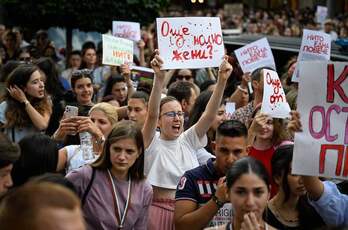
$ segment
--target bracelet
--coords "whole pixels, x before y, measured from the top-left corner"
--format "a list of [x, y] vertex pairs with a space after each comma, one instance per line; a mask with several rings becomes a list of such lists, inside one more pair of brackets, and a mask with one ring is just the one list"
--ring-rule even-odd
[[28, 104], [29, 106], [30, 102], [27, 100], [26, 100], [21, 103], [23, 103], [26, 108]]
[[243, 88], [239, 85], [238, 84], [237, 89], [238, 89], [243, 92], [246, 93], [248, 93], [248, 90]]
[[219, 209], [224, 206], [224, 202], [219, 201], [215, 194], [213, 194], [212, 197], [212, 199]]

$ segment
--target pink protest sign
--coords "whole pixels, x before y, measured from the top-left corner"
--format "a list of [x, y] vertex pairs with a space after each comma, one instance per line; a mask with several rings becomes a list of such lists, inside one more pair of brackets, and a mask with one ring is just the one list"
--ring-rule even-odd
[[219, 17], [180, 17], [178, 18], [156, 18], [158, 45], [160, 54], [164, 62], [163, 69], [200, 68], [211, 67], [216, 67], [221, 64], [224, 54], [224, 47], [220, 21]]
[[286, 100], [286, 96], [282, 87], [281, 82], [276, 71], [265, 69], [263, 71], [264, 83], [263, 98], [261, 110], [262, 113], [265, 113], [275, 118], [286, 118], [290, 116], [290, 107]]
[[337, 62], [311, 61], [300, 64], [300, 78], [297, 105], [297, 110], [300, 112], [303, 132], [296, 133], [292, 168], [293, 174], [306, 175], [311, 175], [347, 179], [348, 175], [348, 124], [347, 120], [348, 114], [348, 62]]
[[235, 54], [242, 69], [244, 73], [249, 72], [251, 72], [256, 69], [260, 67], [270, 67], [274, 69], [275, 70], [276, 68], [273, 55], [269, 44], [267, 38], [263, 38], [242, 47], [234, 51]]
[[[319, 60], [326, 61], [330, 60], [331, 48], [331, 39], [330, 35], [320, 31], [317, 31], [304, 29], [300, 51], [297, 59], [297, 63], [299, 64], [299, 62], [304, 61]], [[299, 81], [299, 66], [300, 65], [296, 65], [296, 67], [292, 77], [292, 81], [297, 82]]]
[[113, 21], [112, 30], [112, 32], [113, 36], [127, 39], [135, 41], [139, 41], [141, 39], [140, 28], [140, 24], [136, 22], [118, 21]]

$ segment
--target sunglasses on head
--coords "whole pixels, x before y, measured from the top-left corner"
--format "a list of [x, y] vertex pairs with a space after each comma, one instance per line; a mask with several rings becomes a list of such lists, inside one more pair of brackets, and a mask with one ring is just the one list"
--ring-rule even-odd
[[82, 69], [80, 70], [75, 70], [72, 72], [72, 76], [76, 76], [87, 75], [91, 75], [93, 71], [89, 69]]
[[175, 77], [179, 80], [183, 80], [185, 77], [185, 80], [190, 80], [192, 77], [192, 75], [178, 75]]

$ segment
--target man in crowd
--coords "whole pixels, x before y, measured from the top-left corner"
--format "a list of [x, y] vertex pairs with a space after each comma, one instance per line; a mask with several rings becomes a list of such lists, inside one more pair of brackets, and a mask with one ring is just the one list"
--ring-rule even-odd
[[11, 142], [6, 136], [1, 133], [0, 134], [0, 196], [7, 192], [7, 191], [13, 184], [11, 176], [11, 172], [13, 167], [13, 163], [19, 158], [20, 154], [20, 150], [17, 144]]
[[226, 185], [224, 176], [227, 171], [235, 161], [247, 155], [247, 128], [241, 122], [234, 120], [228, 120], [219, 125], [216, 135], [216, 142], [214, 147], [214, 151], [216, 158], [208, 160], [207, 164], [188, 171], [183, 175], [177, 187], [175, 207], [175, 225], [177, 230], [190, 228], [191, 230], [196, 229], [202, 229], [208, 226], [215, 226], [227, 223], [230, 221], [232, 213], [231, 204], [225, 204], [226, 200]]
[[140, 129], [143, 127], [147, 114], [147, 108], [149, 97], [149, 96], [146, 92], [140, 91], [135, 91], [130, 97], [128, 100], [128, 104], [127, 109], [128, 107], [127, 113], [129, 120], [131, 120], [137, 123], [137, 124]]
[[21, 229], [42, 230], [46, 229], [55, 230], [86, 230], [80, 207], [81, 205], [78, 197], [71, 191], [63, 186], [54, 184], [49, 182], [43, 182], [39, 183], [31, 182], [8, 193], [3, 199], [0, 204], [0, 225], [3, 230]]
[[193, 83], [188, 81], [177, 81], [170, 85], [169, 90], [168, 88], [167, 96], [171, 96], [177, 99], [180, 103], [183, 111], [185, 115], [184, 116], [184, 129], [186, 130], [188, 127], [188, 123], [189, 115], [197, 97], [199, 93], [195, 91], [195, 88]]

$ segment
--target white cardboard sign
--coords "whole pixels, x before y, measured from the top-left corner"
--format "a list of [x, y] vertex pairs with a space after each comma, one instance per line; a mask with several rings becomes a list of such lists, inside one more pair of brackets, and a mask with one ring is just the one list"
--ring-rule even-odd
[[277, 72], [267, 69], [263, 69], [264, 80], [263, 99], [261, 108], [261, 112], [269, 115], [274, 118], [286, 118], [290, 116], [290, 112], [291, 110], [289, 105], [286, 100], [286, 96], [283, 89], [282, 85]]
[[217, 17], [180, 17], [176, 18], [156, 18], [158, 44], [160, 55], [163, 59], [164, 63], [162, 69], [175, 69], [188, 68], [192, 69], [210, 67], [218, 67], [221, 63], [224, 56], [224, 46], [221, 28], [220, 19]]
[[234, 51], [242, 70], [244, 73], [249, 72], [251, 72], [256, 69], [260, 67], [270, 67], [276, 70], [276, 67], [273, 55], [269, 44], [267, 38], [263, 38], [256, 41], [246, 45]]
[[103, 56], [102, 63], [106, 65], [113, 65], [118, 66], [122, 64], [128, 63], [132, 63], [133, 61], [133, 41], [108, 35], [102, 35], [103, 49]]
[[[297, 59], [297, 63], [304, 61], [319, 60], [326, 61], [330, 60], [331, 48], [331, 39], [330, 35], [320, 31], [317, 31], [304, 29], [303, 34], [300, 51]], [[299, 82], [299, 72], [298, 65], [296, 65], [296, 67], [292, 77], [292, 81], [295, 82]]]
[[292, 173], [300, 175], [308, 175], [347, 179], [348, 173], [348, 125], [347, 121], [348, 111], [348, 62], [336, 62], [313, 61], [300, 63], [300, 77], [297, 108], [300, 113], [303, 131], [295, 134], [295, 140], [294, 153], [292, 165]]
[[140, 41], [141, 37], [140, 28], [140, 23], [136, 22], [118, 21], [113, 21], [112, 28], [112, 32], [113, 36], [127, 39], [135, 41]]

